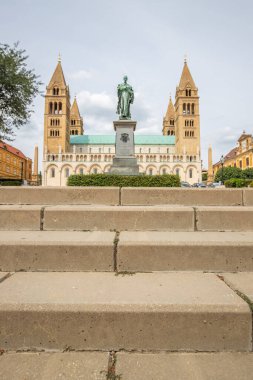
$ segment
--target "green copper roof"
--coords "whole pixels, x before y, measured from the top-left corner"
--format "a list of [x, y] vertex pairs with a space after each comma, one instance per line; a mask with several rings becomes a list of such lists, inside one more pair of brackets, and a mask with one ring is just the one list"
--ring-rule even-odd
[[[115, 143], [115, 135], [81, 135], [73, 136], [74, 135], [70, 136], [70, 144], [76, 145], [80, 144], [95, 145], [114, 145]], [[175, 145], [175, 136], [152, 135], [135, 135], [135, 145]]]

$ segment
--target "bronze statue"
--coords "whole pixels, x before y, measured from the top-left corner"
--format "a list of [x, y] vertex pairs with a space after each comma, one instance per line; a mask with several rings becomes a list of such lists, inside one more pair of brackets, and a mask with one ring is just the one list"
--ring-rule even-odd
[[119, 114], [119, 119], [122, 120], [131, 120], [130, 105], [131, 104], [133, 104], [134, 100], [134, 92], [132, 87], [127, 83], [128, 77], [124, 76], [123, 80], [125, 81], [121, 84], [119, 84], [117, 88], [118, 98], [117, 114]]

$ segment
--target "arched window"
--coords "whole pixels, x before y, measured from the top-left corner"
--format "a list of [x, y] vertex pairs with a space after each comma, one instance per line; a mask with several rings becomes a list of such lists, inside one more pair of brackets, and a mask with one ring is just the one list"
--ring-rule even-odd
[[58, 114], [58, 107], [57, 102], [54, 102], [54, 112], [52, 113], [57, 114]]
[[190, 103], [188, 103], [187, 106], [187, 114], [190, 114]]
[[195, 111], [195, 107], [193, 102], [191, 107], [192, 109], [192, 113], [194, 116]]
[[164, 176], [166, 174], [166, 170], [167, 169], [163, 168], [162, 173]]
[[51, 168], [51, 177], [54, 178], [55, 176], [55, 168]]
[[97, 174], [98, 171], [97, 168], [94, 168], [93, 171], [94, 174]]
[[149, 170], [149, 175], [153, 175], [153, 169], [151, 167]]
[[189, 169], [189, 178], [193, 179], [191, 178], [193, 178], [193, 170], [191, 169]]
[[183, 113], [185, 116], [186, 112], [186, 103], [183, 103]]
[[66, 168], [65, 171], [65, 177], [68, 178], [69, 176], [69, 168]]
[[57, 113], [62, 114], [62, 102], [59, 102], [59, 112]]
[[49, 104], [49, 114], [52, 114], [53, 112], [53, 104], [51, 101]]
[[79, 170], [79, 174], [82, 175], [84, 174], [83, 168], [80, 168]]
[[176, 170], [176, 175], [179, 176], [180, 176], [180, 169], [178, 167]]

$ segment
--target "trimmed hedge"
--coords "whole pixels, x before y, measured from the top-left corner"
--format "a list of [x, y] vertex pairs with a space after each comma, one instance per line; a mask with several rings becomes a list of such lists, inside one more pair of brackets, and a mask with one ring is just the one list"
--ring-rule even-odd
[[175, 175], [166, 175], [148, 176], [144, 175], [136, 176], [111, 175], [103, 174], [92, 174], [90, 175], [72, 175], [68, 178], [67, 185], [70, 186], [103, 186], [126, 187], [180, 187], [180, 180], [179, 176]]
[[13, 180], [7, 181], [9, 180], [1, 181], [0, 179], [0, 186], [20, 186], [22, 185], [22, 181], [20, 180]]
[[225, 186], [225, 187], [230, 188], [239, 188], [251, 186], [252, 180], [250, 179], [232, 178], [234, 179], [230, 179], [224, 182]]

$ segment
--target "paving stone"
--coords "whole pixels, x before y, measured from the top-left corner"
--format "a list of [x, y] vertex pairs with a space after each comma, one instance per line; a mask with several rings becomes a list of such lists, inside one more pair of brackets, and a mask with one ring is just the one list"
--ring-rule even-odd
[[[249, 300], [253, 303], [253, 276], [253, 272], [249, 272], [247, 273], [224, 273], [223, 276], [226, 283], [234, 289], [237, 290], [247, 296]], [[253, 308], [253, 304], [252, 305], [252, 310]]]
[[63, 349], [67, 347], [77, 350], [156, 350], [176, 351], [181, 350], [216, 351], [247, 351], [251, 350], [252, 318], [248, 304], [215, 275], [189, 272], [179, 273], [152, 273], [116, 276], [112, 273], [30, 273], [18, 272], [1, 284], [0, 301], [0, 347], [9, 350], [40, 349]]
[[209, 189], [173, 188], [121, 188], [121, 201], [122, 205], [158, 205], [162, 204], [167, 205], [202, 205], [211, 206], [209, 205], [231, 206], [242, 205], [242, 189]]
[[192, 270], [209, 271], [246, 271], [253, 270], [253, 232], [174, 232], [146, 231], [124, 231], [120, 233], [118, 247], [117, 262], [119, 271], [132, 271], [137, 272], [160, 271], [180, 271], [184, 270], [188, 271]]
[[234, 207], [198, 207], [196, 211], [196, 224], [197, 230], [202, 231], [253, 231], [253, 207]]
[[1, 380], [58, 380], [67, 380], [71, 379], [76, 380], [106, 380], [106, 374], [108, 366], [108, 353], [88, 352], [68, 352], [64, 353], [7, 353], [0, 356], [0, 376]]
[[87, 232], [63, 231], [0, 231], [0, 270], [5, 271], [18, 271], [22, 270], [29, 271], [33, 271], [37, 270], [42, 271], [113, 271], [114, 265], [114, 242], [115, 232], [99, 231]]
[[63, 205], [70, 204], [98, 204], [119, 205], [119, 188], [115, 187], [23, 187], [19, 188], [11, 187], [2, 187], [0, 190], [0, 204], [32, 204], [34, 205], [38, 204], [42, 205], [63, 204]]
[[0, 207], [0, 230], [40, 230], [40, 220], [41, 206], [17, 206], [19, 205], [13, 206], [5, 205]]
[[44, 228], [46, 230], [123, 230], [159, 230], [190, 231], [194, 229], [194, 213], [192, 207], [166, 207], [158, 206], [154, 207], [112, 206], [59, 206], [55, 207], [45, 207]]
[[253, 353], [241, 353], [236, 353], [161, 353], [157, 354], [121, 353], [117, 353], [117, 374], [122, 374], [122, 380], [173, 380], [249, 380], [253, 378]]

